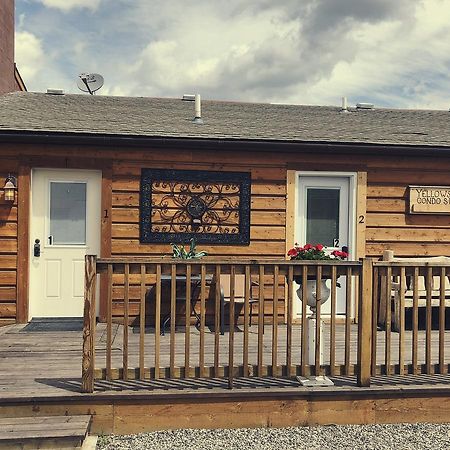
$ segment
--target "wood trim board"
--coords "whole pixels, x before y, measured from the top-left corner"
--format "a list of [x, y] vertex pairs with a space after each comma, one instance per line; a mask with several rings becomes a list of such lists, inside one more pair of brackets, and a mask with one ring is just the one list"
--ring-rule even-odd
[[29, 268], [30, 212], [31, 176], [31, 169], [29, 165], [21, 163], [19, 167], [18, 180], [18, 211], [17, 266], [17, 312], [16, 321], [19, 323], [25, 323], [28, 321], [29, 299]]

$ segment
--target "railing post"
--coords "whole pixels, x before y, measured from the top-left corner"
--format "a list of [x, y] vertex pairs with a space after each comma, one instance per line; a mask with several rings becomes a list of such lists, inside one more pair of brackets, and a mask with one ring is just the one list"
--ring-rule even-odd
[[370, 386], [371, 366], [371, 342], [372, 332], [371, 327], [372, 323], [373, 281], [373, 260], [365, 257], [362, 261], [360, 280], [359, 305], [360, 316], [358, 327], [358, 367], [357, 380], [358, 386]]
[[85, 285], [84, 308], [83, 335], [82, 373], [82, 392], [91, 393], [94, 391], [95, 346], [95, 335], [96, 313], [95, 301], [96, 287], [96, 263], [97, 257], [94, 255], [85, 255]]

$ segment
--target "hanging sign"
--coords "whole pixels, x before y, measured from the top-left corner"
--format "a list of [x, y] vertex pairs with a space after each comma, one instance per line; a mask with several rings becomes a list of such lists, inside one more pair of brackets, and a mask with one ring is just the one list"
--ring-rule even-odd
[[436, 186], [409, 186], [409, 198], [410, 214], [450, 214], [450, 187]]

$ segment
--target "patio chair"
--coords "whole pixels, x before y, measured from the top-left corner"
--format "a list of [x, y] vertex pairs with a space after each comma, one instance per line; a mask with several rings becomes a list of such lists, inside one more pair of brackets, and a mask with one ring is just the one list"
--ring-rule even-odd
[[[417, 262], [422, 262], [446, 265], [450, 265], [450, 257], [441, 256], [435, 257], [395, 257], [392, 251], [388, 250], [383, 253], [383, 261], [412, 263]], [[402, 288], [396, 277], [393, 277], [391, 284], [391, 297], [393, 302], [392, 321], [392, 330], [396, 332], [400, 331], [400, 317], [402, 313], [400, 304]], [[427, 276], [418, 276], [418, 289], [417, 293], [418, 301], [418, 307], [425, 307], [427, 299]], [[433, 276], [430, 284], [431, 288], [431, 306], [439, 306], [440, 302], [440, 276]], [[412, 308], [414, 295], [412, 284], [412, 280], [410, 276], [406, 276], [405, 284], [403, 289], [404, 293], [404, 308]], [[386, 321], [385, 309], [386, 307], [385, 280], [382, 280], [379, 310], [379, 323], [384, 326]], [[450, 288], [449, 275], [445, 280], [445, 307], [450, 307]]]
[[[222, 274], [220, 277], [220, 332], [223, 336], [225, 329], [225, 306], [230, 304], [231, 296], [230, 283], [231, 275]], [[235, 325], [245, 302], [245, 274], [235, 274], [235, 282], [234, 299], [235, 305], [239, 305], [239, 307], [235, 309]], [[252, 325], [253, 311], [253, 305], [258, 302], [258, 299], [251, 296], [252, 289], [250, 289], [249, 308], [250, 308], [249, 315], [249, 324]], [[251, 287], [260, 285], [255, 281], [251, 280]]]

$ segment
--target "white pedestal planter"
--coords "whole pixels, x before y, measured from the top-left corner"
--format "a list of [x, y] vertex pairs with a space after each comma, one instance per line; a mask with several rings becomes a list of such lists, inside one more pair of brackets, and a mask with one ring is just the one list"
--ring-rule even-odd
[[[320, 300], [322, 305], [328, 300], [330, 293], [330, 288], [327, 286], [325, 278], [320, 281], [320, 299], [317, 298], [317, 285], [316, 280], [308, 280], [306, 290], [306, 302], [313, 312], [312, 316], [303, 319], [303, 326], [306, 326], [307, 347], [306, 352], [306, 360], [309, 366], [315, 366], [315, 358], [316, 348], [319, 343], [319, 364], [323, 366], [324, 356], [323, 327], [323, 321], [321, 318], [318, 322], [315, 314], [317, 301]], [[327, 376], [311, 376], [309, 377], [297, 377], [297, 380], [304, 386], [316, 387], [317, 386], [330, 386], [334, 384]], [[303, 289], [301, 285], [297, 291], [298, 298], [303, 302]], [[316, 341], [316, 328], [319, 327], [320, 343]]]
[[[306, 299], [307, 305], [312, 309], [314, 314], [317, 301], [317, 285], [316, 280], [307, 280]], [[330, 295], [330, 289], [326, 283], [327, 279], [322, 279], [320, 282], [320, 290], [321, 304], [324, 304], [328, 299]], [[297, 291], [297, 294], [300, 300], [303, 301], [303, 289], [301, 285]]]

